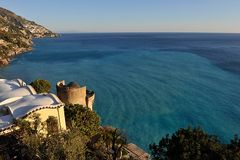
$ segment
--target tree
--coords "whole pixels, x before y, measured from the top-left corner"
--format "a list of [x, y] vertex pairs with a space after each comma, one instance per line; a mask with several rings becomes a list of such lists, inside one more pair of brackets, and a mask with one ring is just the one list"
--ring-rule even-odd
[[71, 131], [64, 135], [64, 140], [65, 140], [63, 145], [64, 151], [65, 156], [66, 154], [66, 159], [69, 160], [82, 160], [86, 159], [85, 156], [85, 155], [87, 148], [86, 144], [88, 140], [89, 139], [78, 130], [76, 128], [75, 130], [71, 130]]
[[168, 135], [160, 140], [159, 144], [154, 143], [150, 145], [150, 149], [152, 156], [153, 160], [169, 160], [167, 159], [176, 160], [187, 160], [191, 159], [198, 160], [202, 160], [206, 159], [211, 160], [219, 159], [224, 159], [224, 155], [222, 153], [224, 152], [224, 148], [216, 136], [206, 134], [201, 128], [190, 128], [190, 127], [186, 129], [180, 129], [170, 137]]
[[64, 107], [65, 113], [65, 117], [68, 129], [69, 128], [78, 128], [81, 132], [83, 135], [87, 135], [90, 138], [98, 133], [99, 133], [100, 123], [100, 118], [97, 114], [96, 112], [90, 110], [90, 109], [77, 104], [75, 105], [67, 105]]
[[59, 131], [58, 126], [58, 122], [57, 118], [53, 116], [48, 116], [50, 117], [46, 120], [47, 128], [48, 133], [53, 134], [54, 133], [58, 133]]
[[35, 89], [37, 93], [49, 93], [51, 88], [51, 86], [50, 82], [46, 81], [48, 80], [43, 80], [39, 79], [37, 80], [36, 80], [30, 83], [31, 86]]
[[92, 137], [91, 141], [87, 144], [88, 149], [87, 152], [87, 156], [85, 156], [89, 159], [96, 160], [100, 159], [113, 160], [121, 159], [123, 150], [123, 146], [127, 143], [127, 140], [123, 133], [118, 129], [117, 128], [107, 127], [103, 127], [101, 132], [93, 137]]
[[[47, 134], [43, 132], [43, 129], [46, 129], [46, 122], [42, 122], [38, 115], [34, 114], [27, 120], [17, 120], [16, 123], [17, 128], [10, 135], [0, 136], [0, 143], [4, 150], [0, 151], [0, 156], [2, 152], [2, 157], [10, 157], [10, 159], [30, 160], [33, 159], [54, 160], [57, 159], [62, 160], [71, 159], [76, 160], [81, 159], [85, 159], [86, 146], [87, 140], [86, 136], [82, 135], [79, 130], [73, 130], [66, 132], [59, 133], [55, 132], [54, 133], [50, 132]], [[53, 122], [55, 121], [53, 117], [49, 117], [48, 122]]]
[[238, 135], [235, 135], [233, 139], [231, 140], [230, 144], [225, 145], [226, 147], [225, 153], [226, 157], [226, 159], [233, 160], [239, 160], [240, 158], [240, 138], [239, 140]]
[[104, 130], [105, 130], [103, 135], [104, 137], [104, 139], [103, 139], [106, 145], [106, 147], [109, 152], [110, 153], [113, 160], [117, 160], [117, 158], [121, 157], [123, 146], [126, 144], [127, 140], [125, 136], [123, 136], [123, 134], [119, 129], [110, 127], [105, 127]]

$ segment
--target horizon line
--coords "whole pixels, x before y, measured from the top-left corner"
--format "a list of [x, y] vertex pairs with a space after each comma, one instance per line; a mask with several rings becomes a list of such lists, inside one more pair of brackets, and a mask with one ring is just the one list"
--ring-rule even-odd
[[62, 34], [85, 34], [83, 33], [88, 34], [94, 34], [92, 33], [96, 34], [111, 33], [176, 33], [174, 34], [178, 33], [177, 34], [181, 33], [185, 33], [188, 34], [186, 33], [192, 34], [190, 33], [195, 34], [240, 34], [240, 32], [200, 32], [202, 31], [198, 32], [190, 32], [186, 31], [182, 32], [174, 32], [176, 31], [172, 32], [171, 31], [169, 32], [160, 32], [144, 31], [118, 31], [102, 32], [89, 32], [91, 31], [87, 32], [89, 31], [83, 32], [76, 32], [72, 31], [74, 32], [57, 32], [55, 33]]

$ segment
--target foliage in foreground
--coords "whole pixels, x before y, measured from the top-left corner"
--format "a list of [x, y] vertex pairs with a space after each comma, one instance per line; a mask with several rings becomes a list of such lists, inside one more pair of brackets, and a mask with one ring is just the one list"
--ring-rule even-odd
[[[31, 121], [19, 120], [15, 123], [19, 128], [15, 130], [9, 135], [0, 136], [0, 159], [9, 159], [30, 160], [34, 159], [43, 160], [56, 160], [54, 159], [63, 160], [100, 160], [98, 159], [110, 160], [121, 159], [123, 147], [126, 143], [126, 139], [120, 130], [113, 128], [105, 128], [100, 126], [100, 119], [97, 114], [81, 106], [78, 105], [74, 106], [66, 106], [65, 115], [66, 113], [66, 121], [70, 124], [67, 131], [63, 132], [58, 132], [56, 117], [49, 117], [46, 122], [42, 122], [38, 115], [34, 115], [31, 117]], [[47, 133], [43, 131], [47, 129]]]
[[124, 159], [123, 156], [124, 156], [123, 151], [123, 147], [127, 142], [127, 140], [121, 131], [118, 129], [110, 127], [103, 127], [100, 134], [95, 135], [87, 145], [88, 146], [88, 150], [86, 153], [86, 155], [87, 159], [96, 160], [102, 159], [107, 160], [119, 160]]
[[35, 89], [37, 93], [49, 93], [51, 88], [51, 85], [49, 81], [45, 80], [37, 79], [39, 80], [36, 80], [30, 83], [31, 86]]
[[[80, 159], [85, 159], [85, 155], [86, 137], [77, 130], [73, 130], [69, 132], [64, 132], [60, 133], [58, 132], [54, 132], [53, 133], [51, 129], [47, 134], [44, 130], [45, 126], [46, 128], [46, 123], [41, 121], [38, 115], [34, 115], [31, 117], [32, 121], [18, 120], [16, 123], [19, 128], [10, 135], [4, 136], [0, 136], [1, 140], [7, 140], [0, 145], [4, 146], [6, 150], [1, 151], [2, 155], [3, 155], [4, 159], [11, 159], [13, 158], [22, 160], [41, 159], [51, 160], [60, 159], [58, 160], [73, 159], [75, 160]], [[47, 120], [53, 122], [55, 121], [52, 117]]]
[[193, 160], [191, 159], [198, 160], [240, 160], [240, 141], [236, 135], [230, 144], [223, 144], [219, 141], [218, 137], [213, 135], [209, 135], [200, 128], [190, 128], [190, 127], [186, 129], [180, 129], [170, 137], [169, 134], [164, 137], [160, 140], [158, 144], [150, 144], [150, 149], [152, 156], [153, 160]]
[[66, 105], [65, 108], [65, 115], [67, 126], [70, 129], [76, 128], [81, 134], [86, 135], [89, 139], [88, 143], [86, 145], [87, 150], [86, 151], [86, 159], [93, 160], [103, 159], [106, 160], [114, 160], [118, 158], [120, 159], [123, 148], [127, 141], [125, 137], [122, 132], [118, 129], [110, 127], [101, 127], [100, 124], [100, 118], [97, 114], [96, 112], [90, 110], [90, 109], [77, 104], [75, 105]]
[[71, 129], [72, 128], [77, 128], [85, 135], [89, 135], [87, 136], [91, 137], [95, 135], [100, 131], [100, 118], [97, 114], [96, 112], [92, 111], [87, 107], [83, 107], [82, 105], [77, 104], [75, 105], [66, 105], [64, 109], [65, 111], [65, 116], [67, 127]]

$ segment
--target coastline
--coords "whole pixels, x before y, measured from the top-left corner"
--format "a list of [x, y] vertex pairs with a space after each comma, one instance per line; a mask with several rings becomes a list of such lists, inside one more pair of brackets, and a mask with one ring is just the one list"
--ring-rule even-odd
[[21, 54], [24, 54], [28, 52], [32, 51], [34, 43], [33, 40], [34, 38], [38, 39], [49, 38], [56, 38], [60, 36], [60, 35], [56, 33], [52, 33], [51, 35], [45, 36], [40, 36], [29, 39], [28, 40], [30, 45], [26, 47], [17, 47], [19, 48], [14, 47], [5, 54], [1, 56], [0, 57], [0, 67], [4, 67], [10, 64], [12, 59]]
[[0, 58], [0, 67], [3, 67], [9, 65], [12, 59], [18, 55], [26, 53], [32, 51], [32, 47], [28, 47], [30, 48], [19, 48], [13, 51], [8, 51], [10, 52], [5, 55], [7, 56], [1, 57]]
[[54, 33], [48, 29], [38, 24], [33, 21], [30, 21], [4, 8], [0, 7], [0, 61], [0, 67], [8, 65], [13, 57], [20, 54], [31, 51], [34, 43], [33, 44], [33, 39], [36, 38], [45, 38], [49, 37], [50, 38], [59, 36], [57, 35], [59, 34]]

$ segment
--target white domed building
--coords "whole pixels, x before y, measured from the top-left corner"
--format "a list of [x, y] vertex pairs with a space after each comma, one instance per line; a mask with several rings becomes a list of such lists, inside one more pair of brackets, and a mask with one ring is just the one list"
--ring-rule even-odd
[[0, 79], [0, 134], [3, 134], [11, 132], [11, 128], [15, 126], [14, 125], [15, 120], [22, 119], [29, 119], [30, 116], [34, 114], [38, 114], [42, 122], [44, 122], [50, 117], [55, 117], [58, 122], [57, 126], [59, 131], [66, 130], [65, 118], [64, 111], [64, 105], [59, 99], [56, 95], [50, 93], [42, 94], [37, 94], [33, 87], [26, 85], [26, 83], [19, 79], [15, 80]]

